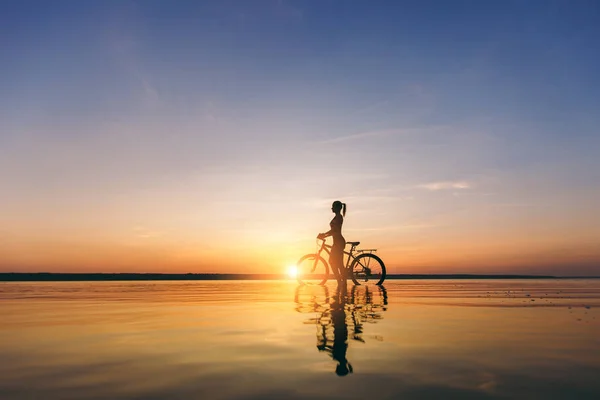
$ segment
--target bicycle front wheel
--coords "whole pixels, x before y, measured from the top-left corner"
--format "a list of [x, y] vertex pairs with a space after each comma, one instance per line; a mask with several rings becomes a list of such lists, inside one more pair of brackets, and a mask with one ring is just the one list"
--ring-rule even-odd
[[322, 285], [328, 280], [329, 268], [328, 264], [319, 254], [307, 254], [300, 259], [296, 264], [297, 270], [297, 279], [300, 284]]
[[378, 256], [368, 253], [357, 256], [353, 261], [350, 268], [353, 282], [357, 285], [370, 283], [373, 284], [378, 285], [382, 284], [386, 276], [386, 271], [384, 263]]

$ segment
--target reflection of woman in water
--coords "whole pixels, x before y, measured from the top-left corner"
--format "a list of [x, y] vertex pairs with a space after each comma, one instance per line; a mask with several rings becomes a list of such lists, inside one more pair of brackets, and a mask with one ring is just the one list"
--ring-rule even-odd
[[348, 343], [348, 330], [346, 308], [346, 293], [344, 285], [337, 287], [337, 292], [332, 301], [322, 313], [321, 317], [316, 319], [316, 323], [321, 326], [317, 331], [317, 349], [321, 352], [327, 352], [337, 363], [335, 371], [338, 376], [344, 376], [353, 371], [352, 367], [346, 358]]
[[338, 362], [336, 369], [336, 374], [339, 376], [344, 376], [353, 371], [352, 367], [346, 358], [346, 354], [348, 345], [347, 341], [348, 337], [348, 327], [346, 321], [346, 314], [345, 310], [346, 298], [345, 288], [338, 288], [338, 292], [335, 300], [331, 305], [331, 318], [334, 329], [334, 339], [332, 349], [332, 358]]
[[[386, 311], [388, 303], [386, 289], [382, 286], [377, 287], [379, 296], [370, 290], [368, 286], [354, 286], [349, 297], [344, 284], [338, 286], [335, 295], [330, 296], [327, 286], [313, 286], [301, 285], [297, 287], [294, 300], [297, 312], [311, 314], [315, 313], [319, 315], [306, 320], [304, 324], [315, 324], [317, 328], [316, 337], [316, 346], [319, 352], [324, 352], [337, 362], [335, 370], [337, 375], [344, 376], [353, 372], [352, 366], [348, 361], [346, 357], [350, 339], [364, 343], [363, 334], [363, 326], [364, 322], [376, 323], [383, 318], [381, 312]], [[383, 340], [381, 336], [370, 336], [376, 340]]]
[[341, 231], [344, 217], [346, 213], [346, 204], [339, 201], [334, 201], [331, 208], [335, 215], [330, 224], [330, 231], [317, 235], [320, 240], [332, 235], [333, 243], [329, 259], [329, 263], [335, 276], [338, 281], [345, 280], [345, 274], [343, 262], [343, 253], [346, 243]]

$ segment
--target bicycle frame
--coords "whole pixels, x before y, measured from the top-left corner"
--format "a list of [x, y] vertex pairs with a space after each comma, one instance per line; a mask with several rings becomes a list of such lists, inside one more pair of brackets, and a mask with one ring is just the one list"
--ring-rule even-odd
[[[360, 250], [356, 250], [357, 245], [351, 244], [350, 251], [343, 250], [344, 255], [346, 255], [346, 262], [344, 266], [344, 270], [349, 270], [352, 263], [356, 257], [354, 254], [355, 252], [360, 254], [367, 253], [373, 253], [376, 249]], [[328, 245], [324, 239], [320, 239], [322, 243], [318, 251], [317, 250], [317, 255], [320, 256], [322, 251], [324, 251], [330, 255], [331, 253], [332, 245]], [[315, 258], [315, 265], [318, 260], [318, 258]], [[351, 243], [346, 243], [347, 245]]]

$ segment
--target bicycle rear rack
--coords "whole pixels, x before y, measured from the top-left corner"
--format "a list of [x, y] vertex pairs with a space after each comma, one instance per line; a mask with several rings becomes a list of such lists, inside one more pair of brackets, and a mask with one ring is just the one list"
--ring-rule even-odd
[[377, 249], [362, 249], [358, 250], [354, 250], [358, 253], [369, 253], [369, 254], [373, 253], [377, 251]]

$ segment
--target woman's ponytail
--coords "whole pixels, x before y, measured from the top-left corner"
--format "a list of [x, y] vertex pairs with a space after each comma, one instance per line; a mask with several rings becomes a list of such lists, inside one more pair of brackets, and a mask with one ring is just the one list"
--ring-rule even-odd
[[346, 212], [346, 203], [342, 203], [342, 214], [345, 218]]

